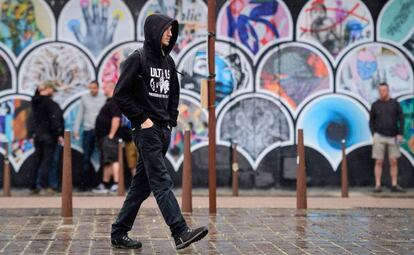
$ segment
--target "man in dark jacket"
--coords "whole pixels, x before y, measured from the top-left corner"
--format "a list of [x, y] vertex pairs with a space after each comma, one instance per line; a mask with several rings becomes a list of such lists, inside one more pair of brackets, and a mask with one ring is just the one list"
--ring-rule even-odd
[[55, 82], [49, 81], [45, 81], [37, 89], [35, 94], [32, 99], [32, 110], [28, 127], [29, 137], [34, 140], [35, 152], [34, 156], [36, 161], [32, 181], [33, 179], [33, 184], [31, 188], [33, 193], [38, 193], [48, 188], [48, 173], [51, 168], [52, 161], [55, 149], [57, 146], [58, 142], [63, 144], [64, 121], [63, 117], [63, 113], [58, 104], [51, 99], [56, 86]]
[[165, 155], [169, 146], [171, 130], [177, 123], [179, 96], [179, 85], [175, 68], [175, 64], [169, 54], [173, 48], [178, 36], [178, 22], [165, 15], [155, 14], [147, 17], [144, 27], [145, 40], [143, 48], [130, 55], [123, 65], [123, 69], [115, 90], [114, 99], [123, 113], [131, 122], [134, 132], [134, 139], [140, 155], [135, 176], [134, 176], [126, 199], [116, 221], [112, 226], [111, 239], [113, 246], [120, 248], [138, 248], [142, 246], [141, 242], [130, 239], [127, 234], [131, 229], [142, 202], [147, 199], [152, 191], [164, 218], [171, 231], [177, 249], [182, 249], [206, 236], [208, 232], [207, 228], [203, 227], [193, 230], [188, 227], [182, 215], [177, 201], [172, 191], [173, 183], [165, 163]]
[[369, 125], [373, 136], [373, 141], [372, 156], [375, 160], [375, 187], [374, 192], [378, 193], [382, 191], [381, 186], [381, 180], [384, 154], [387, 148], [390, 165], [390, 172], [392, 185], [391, 190], [393, 192], [405, 192], [397, 183], [398, 177], [398, 167], [397, 160], [400, 156], [399, 144], [403, 143], [403, 138], [404, 116], [400, 105], [397, 100], [390, 97], [388, 85], [385, 83], [381, 83], [378, 88], [380, 98], [375, 102], [373, 104], [371, 108]]

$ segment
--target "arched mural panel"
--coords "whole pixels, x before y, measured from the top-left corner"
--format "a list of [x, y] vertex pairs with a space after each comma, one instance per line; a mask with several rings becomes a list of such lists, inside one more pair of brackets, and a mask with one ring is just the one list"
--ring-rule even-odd
[[338, 91], [346, 93], [356, 97], [364, 102], [368, 106], [378, 98], [377, 85], [382, 82], [387, 82], [390, 88], [391, 97], [397, 97], [406, 94], [414, 93], [413, 78], [413, 71], [409, 62], [395, 47], [380, 43], [370, 43], [359, 46], [346, 55], [338, 68], [336, 82]]
[[[224, 41], [218, 41], [216, 44], [216, 56], [215, 60], [216, 74], [216, 105], [220, 108], [229, 98], [233, 98], [237, 95], [244, 92], [251, 92], [253, 88], [254, 79], [251, 65], [247, 56], [243, 51], [237, 48], [231, 43]], [[194, 96], [199, 97], [201, 90], [201, 81], [208, 78], [207, 49], [205, 43], [200, 43], [188, 51], [182, 58], [178, 65], [178, 70], [184, 74], [179, 76], [181, 88], [185, 91], [189, 92]]]
[[256, 60], [255, 56], [259, 56], [263, 49], [270, 45], [280, 42], [293, 39], [293, 22], [289, 10], [286, 6], [283, 1], [278, 0], [260, 1], [236, 0], [229, 0], [223, 5], [218, 15], [217, 28], [219, 38], [228, 39], [247, 49], [248, 53]]
[[55, 39], [55, 27], [56, 25], [54, 16], [50, 8], [46, 2], [42, 0], [26, 0], [22, 1], [16, 0], [0, 0], [0, 44], [12, 57], [12, 58], [16, 63], [20, 61], [26, 52], [40, 43], [53, 40]]
[[75, 47], [64, 43], [48, 43], [37, 48], [29, 54], [21, 66], [19, 74], [19, 92], [33, 95], [37, 86], [46, 80], [51, 80], [58, 83], [57, 91], [54, 95], [54, 100], [60, 104], [62, 108], [82, 94], [86, 90], [89, 82], [95, 79], [95, 72], [92, 64], [86, 55], [81, 51]]
[[309, 45], [298, 43], [287, 43], [268, 51], [258, 66], [256, 74], [256, 85], [258, 90], [268, 93], [276, 98], [285, 102], [295, 115], [305, 103], [312, 98], [323, 93], [333, 92], [333, 72], [327, 59], [319, 52]]
[[100, 60], [103, 55], [110, 47], [123, 42], [134, 40], [134, 21], [129, 9], [123, 1], [116, 0], [112, 1], [108, 0], [93, 1], [85, 0], [70, 0], [64, 7], [59, 15], [58, 28], [58, 40], [72, 43], [84, 49], [96, 63]]
[[34, 147], [32, 142], [29, 138], [29, 118], [31, 111], [31, 101], [30, 97], [19, 95], [12, 95], [0, 99], [0, 150], [3, 155], [5, 155], [7, 149], [10, 161], [15, 171], [18, 172], [25, 159], [29, 157], [34, 151]]
[[369, 41], [373, 41], [374, 37], [374, 25], [371, 14], [369, 10], [361, 0], [312, 0], [307, 2], [300, 12], [297, 22], [296, 29], [296, 40], [301, 41], [308, 42], [318, 47], [323, 49], [333, 63], [336, 64], [338, 60], [344, 54], [352, 47], [363, 42]]
[[238, 97], [226, 105], [223, 110], [217, 121], [217, 126], [218, 140], [225, 142], [235, 142], [244, 150], [248, 153], [248, 158], [253, 161], [250, 163], [256, 168], [257, 164], [266, 153], [274, 148], [274, 147], [293, 143], [293, 124], [289, 114], [283, 105], [278, 101], [267, 95], [253, 94], [247, 94]]
[[329, 161], [333, 169], [336, 169], [341, 159], [341, 143], [344, 139], [348, 153], [358, 147], [371, 143], [371, 134], [369, 128], [369, 115], [366, 109], [358, 102], [346, 96], [332, 94], [317, 98], [306, 105], [300, 114], [297, 121], [297, 129], [303, 129], [304, 133], [304, 138], [305, 145], [311, 147], [324, 155]]

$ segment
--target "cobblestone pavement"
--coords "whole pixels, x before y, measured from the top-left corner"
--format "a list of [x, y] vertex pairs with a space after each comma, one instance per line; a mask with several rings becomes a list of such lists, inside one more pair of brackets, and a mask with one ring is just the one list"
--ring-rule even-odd
[[[333, 254], [414, 254], [414, 209], [362, 209], [297, 211], [293, 209], [219, 209], [217, 216], [208, 216], [208, 209], [197, 209], [193, 214], [184, 216], [191, 226], [208, 225], [210, 233], [205, 239], [180, 252], [180, 254]], [[61, 219], [59, 209], [0, 209], [0, 254], [176, 254], [173, 241], [158, 209], [144, 208], [140, 214], [130, 236], [139, 239], [143, 242], [143, 249], [134, 251], [128, 250], [116, 250], [111, 248], [109, 239], [110, 225], [114, 220], [118, 211], [117, 209], [75, 209], [73, 219]]]

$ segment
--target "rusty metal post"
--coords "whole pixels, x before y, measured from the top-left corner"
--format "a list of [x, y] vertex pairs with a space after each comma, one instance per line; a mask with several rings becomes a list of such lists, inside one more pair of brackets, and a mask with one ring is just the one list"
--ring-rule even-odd
[[216, 214], [217, 210], [216, 199], [216, 187], [217, 183], [216, 176], [216, 127], [215, 104], [215, 40], [216, 18], [216, 0], [208, 0], [208, 68], [209, 72], [208, 79], [208, 110], [209, 114], [208, 129], [209, 140], [208, 155], [209, 163], [208, 172], [209, 194], [209, 214]]
[[117, 195], [120, 196], [124, 196], [125, 194], [125, 188], [124, 169], [124, 163], [123, 146], [124, 148], [123, 140], [121, 139], [119, 139], [118, 144], [118, 161], [119, 165], [118, 178], [118, 188]]
[[3, 195], [6, 196], [11, 196], [11, 174], [9, 158], [9, 149], [8, 151], [9, 146], [7, 142], [7, 147], [5, 153], [4, 159], [3, 178]]
[[64, 133], [64, 139], [63, 162], [62, 185], [62, 195], [61, 199], [62, 203], [61, 208], [61, 217], [73, 217], [72, 202], [72, 166], [71, 143], [71, 132], [67, 130]]
[[307, 209], [307, 204], [306, 175], [305, 156], [304, 137], [303, 133], [303, 129], [299, 129], [298, 132], [297, 158], [297, 166], [298, 164], [297, 173], [296, 193], [297, 197], [297, 209]]
[[192, 165], [191, 154], [191, 135], [190, 130], [185, 130], [184, 137], [184, 161], [183, 165], [182, 186], [182, 211], [187, 213], [191, 213], [192, 211], [192, 170], [191, 163]]
[[232, 146], [232, 192], [233, 196], [237, 196], [239, 195], [238, 178], [238, 172], [239, 168], [237, 158], [237, 145], [235, 142]]
[[343, 198], [345, 198], [349, 197], [348, 188], [348, 170], [347, 166], [346, 149], [346, 141], [344, 140], [343, 139], [341, 143], [342, 145], [342, 155], [341, 174], [341, 194]]

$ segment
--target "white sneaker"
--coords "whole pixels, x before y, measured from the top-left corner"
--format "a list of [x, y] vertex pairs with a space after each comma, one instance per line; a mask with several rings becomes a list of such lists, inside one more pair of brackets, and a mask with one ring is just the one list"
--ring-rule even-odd
[[111, 186], [110, 191], [112, 193], [116, 193], [118, 189], [118, 184], [115, 184]]
[[93, 189], [92, 192], [96, 194], [105, 194], [109, 193], [109, 190], [105, 188], [105, 187], [102, 183], [98, 185], [97, 188]]

